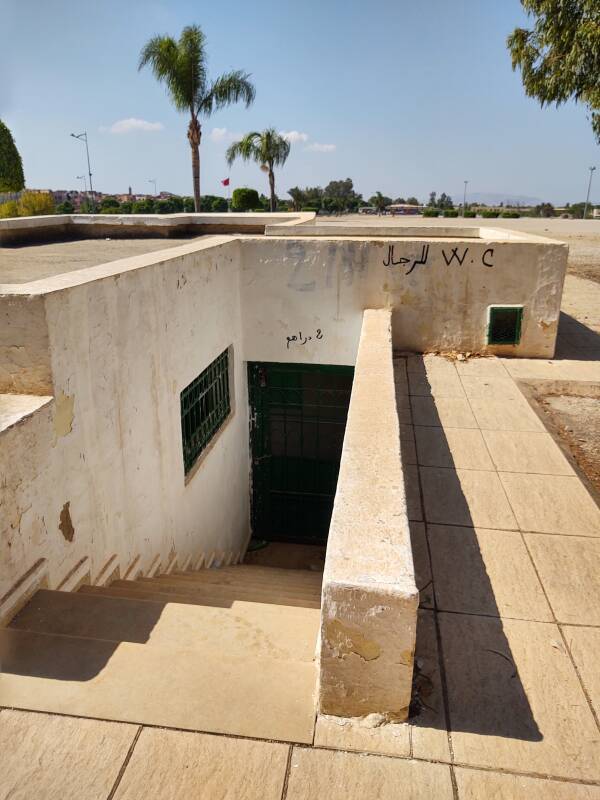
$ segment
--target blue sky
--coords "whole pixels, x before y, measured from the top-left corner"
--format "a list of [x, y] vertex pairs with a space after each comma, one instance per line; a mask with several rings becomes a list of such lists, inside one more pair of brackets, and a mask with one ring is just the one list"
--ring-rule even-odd
[[[570, 104], [560, 109], [542, 109], [524, 94], [518, 74], [513, 73], [505, 44], [506, 35], [525, 20], [518, 0], [377, 0], [230, 1], [176, 0], [105, 0], [97, 3], [50, 0], [0, 0], [0, 117], [10, 126], [23, 158], [29, 187], [73, 188], [84, 171], [84, 148], [68, 134], [88, 130], [95, 187], [105, 192], [152, 191], [148, 178], [156, 178], [160, 189], [191, 194], [191, 169], [185, 117], [173, 110], [163, 89], [148, 72], [137, 73], [137, 61], [142, 44], [156, 32], [178, 36], [185, 24], [199, 23], [207, 35], [210, 74], [238, 68], [251, 72], [258, 92], [253, 107], [233, 106], [204, 121], [201, 154], [201, 192], [223, 193], [219, 181], [229, 173], [224, 156], [227, 143], [237, 134], [270, 126], [296, 134], [289, 160], [277, 176], [280, 197], [290, 186], [323, 184], [349, 176], [366, 198], [377, 189], [392, 197], [414, 195], [424, 200], [432, 189], [461, 197], [465, 178], [473, 192], [533, 196], [556, 203], [584, 200], [589, 166], [600, 162], [600, 155], [583, 108]], [[267, 192], [266, 179], [256, 166], [239, 163], [231, 169], [232, 186], [248, 185]], [[592, 196], [600, 203], [600, 179]]]

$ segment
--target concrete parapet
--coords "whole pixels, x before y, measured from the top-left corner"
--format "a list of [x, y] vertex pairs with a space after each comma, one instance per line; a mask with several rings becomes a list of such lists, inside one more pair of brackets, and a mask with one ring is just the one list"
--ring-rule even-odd
[[410, 540], [400, 448], [399, 424], [395, 401], [391, 332], [391, 312], [387, 310], [366, 310], [364, 315], [334, 507], [330, 529], [323, 585], [320, 654], [319, 708], [323, 714], [353, 717], [377, 713], [390, 720], [406, 720], [410, 701], [418, 602]]

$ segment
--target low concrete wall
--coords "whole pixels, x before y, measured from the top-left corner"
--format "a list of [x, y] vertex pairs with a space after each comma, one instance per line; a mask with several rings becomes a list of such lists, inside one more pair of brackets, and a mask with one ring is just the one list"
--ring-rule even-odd
[[406, 720], [410, 703], [417, 616], [418, 594], [415, 582], [400, 451], [399, 424], [395, 401], [391, 332], [391, 311], [367, 310], [364, 315], [336, 495], [329, 536], [323, 583], [320, 655], [319, 705], [321, 713], [349, 717], [378, 713], [390, 720]]

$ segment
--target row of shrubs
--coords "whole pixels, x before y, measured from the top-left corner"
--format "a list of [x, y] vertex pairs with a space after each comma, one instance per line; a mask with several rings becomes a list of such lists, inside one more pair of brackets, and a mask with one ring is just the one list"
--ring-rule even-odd
[[[423, 214], [424, 217], [437, 217], [442, 216], [446, 218], [455, 218], [461, 216], [465, 218], [476, 218], [477, 212], [470, 210], [465, 210], [463, 214], [459, 214], [458, 209], [441, 209], [429, 207], [424, 209]], [[491, 209], [482, 209], [479, 213], [482, 218], [509, 218], [513, 219], [520, 218], [520, 213], [516, 211], [506, 210], [502, 211]]]
[[18, 200], [11, 200], [4, 203], [0, 204], [0, 218], [46, 215], [55, 213], [55, 205], [52, 195], [48, 193], [42, 193], [30, 192], [24, 191]]

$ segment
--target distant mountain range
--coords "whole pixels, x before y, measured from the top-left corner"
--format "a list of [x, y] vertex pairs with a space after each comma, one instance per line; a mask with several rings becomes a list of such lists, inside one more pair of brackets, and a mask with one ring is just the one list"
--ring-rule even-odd
[[[485, 192], [472, 192], [467, 191], [467, 203], [483, 203], [496, 206], [500, 204], [516, 206], [534, 206], [543, 202], [540, 198], [536, 197], [520, 195]], [[454, 204], [462, 203], [463, 196], [463, 192], [457, 192], [452, 196]]]

